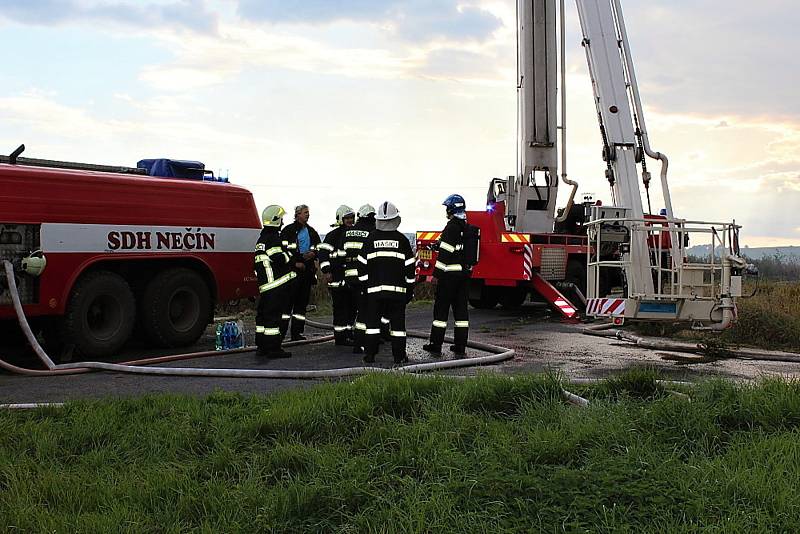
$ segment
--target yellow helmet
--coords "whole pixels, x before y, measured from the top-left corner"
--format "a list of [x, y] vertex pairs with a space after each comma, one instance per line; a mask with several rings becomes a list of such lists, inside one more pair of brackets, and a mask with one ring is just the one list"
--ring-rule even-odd
[[336, 212], [336, 225], [339, 226], [343, 224], [343, 219], [347, 217], [354, 217], [355, 213], [353, 209], [346, 205], [341, 205]]
[[270, 227], [280, 227], [282, 224], [282, 219], [286, 212], [281, 206], [275, 205], [270, 205], [263, 210], [262, 215], [262, 225]]

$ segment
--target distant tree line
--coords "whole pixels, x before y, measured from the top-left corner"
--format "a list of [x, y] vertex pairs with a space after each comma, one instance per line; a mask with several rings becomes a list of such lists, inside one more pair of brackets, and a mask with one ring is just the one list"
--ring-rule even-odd
[[747, 258], [749, 262], [753, 264], [758, 268], [760, 277], [767, 280], [784, 281], [800, 281], [800, 258], [793, 256], [788, 256], [776, 251], [776, 253], [770, 256], [766, 256], [761, 259], [753, 259]]
[[[743, 250], [743, 256], [758, 269], [760, 279], [775, 281], [800, 281], [800, 259], [796, 256], [786, 255], [780, 252], [757, 259], [747, 257], [746, 250]], [[686, 257], [690, 263], [707, 263], [709, 260], [708, 256], [701, 256], [690, 254]]]

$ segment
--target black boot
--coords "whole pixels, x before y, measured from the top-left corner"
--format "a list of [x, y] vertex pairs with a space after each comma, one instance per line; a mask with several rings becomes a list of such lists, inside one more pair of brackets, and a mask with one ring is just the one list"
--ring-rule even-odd
[[451, 345], [450, 347], [450, 351], [454, 354], [460, 356], [465, 356], [466, 354], [466, 347], [462, 346], [455, 345]]
[[431, 343], [430, 343], [423, 345], [422, 349], [430, 353], [431, 355], [436, 356], [441, 356], [441, 345], [435, 345]]

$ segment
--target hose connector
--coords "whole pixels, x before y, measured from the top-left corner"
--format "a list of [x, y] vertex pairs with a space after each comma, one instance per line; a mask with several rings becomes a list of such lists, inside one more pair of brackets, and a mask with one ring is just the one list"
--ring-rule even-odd
[[46, 267], [47, 261], [42, 250], [37, 250], [21, 260], [21, 265], [20, 263], [21, 270], [31, 276], [36, 277], [40, 276]]

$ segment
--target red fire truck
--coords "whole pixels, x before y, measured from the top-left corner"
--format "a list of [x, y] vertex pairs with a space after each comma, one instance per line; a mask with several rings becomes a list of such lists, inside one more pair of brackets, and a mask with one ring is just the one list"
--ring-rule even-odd
[[[476, 307], [517, 306], [530, 294], [539, 294], [567, 319], [577, 316], [577, 303], [585, 304], [586, 316], [612, 318], [618, 325], [626, 320], [660, 321], [689, 324], [694, 329], [720, 331], [733, 325], [736, 314], [735, 299], [741, 296], [742, 273], [748, 264], [739, 256], [738, 239], [739, 228], [736, 224], [685, 220], [675, 217], [667, 178], [668, 158], [651, 148], [620, 0], [575, 0], [596, 108], [606, 177], [611, 191], [611, 206], [574, 203], [577, 183], [566, 178], [566, 95], [565, 3], [554, 0], [517, 0], [518, 70], [518, 168], [515, 176], [491, 181], [486, 210], [468, 211], [466, 221], [481, 228], [480, 258], [471, 275], [470, 302]], [[438, 232], [417, 232], [418, 276], [425, 279], [433, 275]], [[657, 213], [652, 208], [648, 159], [660, 162], [660, 198], [655, 197]], [[685, 249], [690, 236], [711, 247], [709, 257], [698, 261], [688, 257]], [[565, 208], [557, 213], [555, 208], [559, 180], [572, 188]], [[573, 305], [558, 288], [569, 287]]]
[[[262, 225], [251, 193], [242, 187], [209, 179], [201, 164], [157, 160], [155, 164], [177, 171], [152, 177], [146, 168], [115, 167], [17, 158], [18, 153], [0, 159], [0, 260], [9, 260], [18, 268], [16, 281], [25, 313], [35, 327], [44, 333], [50, 351], [73, 351], [81, 357], [102, 357], [116, 352], [128, 341], [135, 327], [152, 346], [176, 347], [195, 343], [213, 317], [215, 303], [257, 295], [257, 287], [252, 265], [252, 251]], [[0, 322], [7, 329], [16, 316], [4, 275], [0, 281]], [[46, 264], [40, 275], [30, 274], [18, 267], [32, 256], [45, 258]]]
[[[500, 304], [503, 308], [513, 309], [521, 306], [531, 292], [540, 295], [566, 319], [576, 318], [578, 310], [571, 300], [581, 299], [586, 289], [586, 260], [588, 249], [586, 236], [563, 233], [522, 233], [508, 230], [505, 221], [505, 200], [490, 202], [486, 211], [467, 211], [467, 219], [469, 223], [479, 227], [481, 238], [479, 263], [473, 269], [470, 288], [470, 305], [480, 309], [490, 309]], [[420, 231], [416, 233], [418, 262], [417, 275], [420, 280], [430, 280], [434, 270], [437, 243], [441, 232]]]

